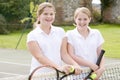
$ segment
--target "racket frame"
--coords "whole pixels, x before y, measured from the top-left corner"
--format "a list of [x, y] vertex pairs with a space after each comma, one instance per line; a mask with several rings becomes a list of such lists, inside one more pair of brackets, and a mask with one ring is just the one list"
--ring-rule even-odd
[[[55, 80], [61, 80], [66, 77], [75, 73], [75, 70], [72, 72], [68, 74], [65, 74], [65, 72], [60, 71], [54, 67], [47, 65], [42, 65], [44, 66], [40, 66], [34, 69], [28, 77], [28, 80], [32, 80], [32, 78], [35, 72], [41, 68], [45, 67], [54, 69], [56, 72], [57, 79]], [[62, 73], [62, 76], [60, 78], [60, 73]]]

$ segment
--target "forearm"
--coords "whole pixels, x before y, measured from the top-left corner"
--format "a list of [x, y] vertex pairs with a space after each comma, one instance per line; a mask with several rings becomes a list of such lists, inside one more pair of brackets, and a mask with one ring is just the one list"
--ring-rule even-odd
[[64, 38], [62, 42], [61, 51], [61, 57], [64, 62], [71, 65], [78, 65], [72, 58], [68, 53], [67, 48], [67, 38]]
[[103, 70], [105, 70], [105, 62], [104, 55], [103, 57], [100, 64], [99, 68]]
[[60, 55], [62, 56], [62, 60], [66, 63], [72, 65], [78, 65], [72, 58], [69, 54], [68, 56], [68, 53], [64, 53], [66, 54]]
[[41, 64], [43, 65], [47, 65], [57, 68], [61, 67], [60, 66], [56, 64], [45, 56], [43, 54], [41, 57], [41, 55], [37, 57], [36, 56], [37, 61]]
[[101, 75], [102, 75], [105, 70], [104, 57], [104, 55], [102, 59], [99, 67], [95, 72], [97, 75], [97, 79], [99, 79]]
[[79, 56], [73, 56], [73, 58], [79, 65], [83, 66], [88, 67], [95, 71], [96, 70], [98, 69], [98, 66], [95, 64], [91, 62], [86, 60]]
[[79, 65], [84, 66], [90, 67], [90, 62], [87, 61], [81, 57], [80, 57], [73, 55], [72, 57]]
[[[103, 56], [100, 63], [99, 68], [101, 69], [105, 69], [105, 63], [104, 54]], [[102, 49], [102, 45], [97, 48], [97, 53], [99, 57]]]

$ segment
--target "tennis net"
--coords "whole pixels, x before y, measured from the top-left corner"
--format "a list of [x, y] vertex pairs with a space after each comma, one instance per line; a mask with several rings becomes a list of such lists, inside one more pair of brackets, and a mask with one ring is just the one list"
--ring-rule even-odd
[[[106, 69], [105, 71], [100, 78], [100, 80], [120, 80], [120, 62], [115, 62], [117, 63], [110, 64], [106, 64], [105, 68], [106, 66]], [[33, 76], [35, 77], [31, 80], [56, 80], [56, 75], [55, 77], [56, 73], [54, 72], [50, 72], [52, 73], [49, 72], [47, 73], [46, 73], [39, 75]], [[79, 75], [71, 75], [63, 79], [64, 80], [83, 80], [87, 75], [90, 71], [90, 69], [86, 68], [87, 69], [83, 69], [83, 73]], [[0, 80], [28, 80], [28, 75], [25, 75], [23, 76], [10, 77], [6, 78], [0, 78]]]

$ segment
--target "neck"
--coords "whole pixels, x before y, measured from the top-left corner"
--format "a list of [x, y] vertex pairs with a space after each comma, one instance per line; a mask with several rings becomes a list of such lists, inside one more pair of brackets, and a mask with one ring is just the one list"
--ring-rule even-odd
[[85, 29], [77, 29], [80, 34], [85, 38], [87, 37], [89, 33], [89, 29], [87, 28], [83, 28]]
[[51, 25], [44, 25], [40, 24], [40, 28], [47, 34], [49, 34], [50, 33]]

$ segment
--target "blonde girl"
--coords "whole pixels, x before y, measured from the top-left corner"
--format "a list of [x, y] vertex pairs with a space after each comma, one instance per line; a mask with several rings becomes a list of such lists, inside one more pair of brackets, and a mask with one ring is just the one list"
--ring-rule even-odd
[[91, 29], [89, 26], [89, 24], [91, 20], [91, 13], [88, 8], [84, 7], [80, 7], [82, 8], [77, 8], [74, 14], [74, 20], [76, 28], [72, 30], [68, 31], [67, 30], [66, 36], [68, 40], [68, 52], [73, 59], [81, 66], [83, 67], [87, 67], [91, 68], [94, 72], [95, 74], [96, 72], [97, 76], [96, 80], [99, 79], [99, 78], [102, 74], [104, 70], [104, 57], [102, 60], [100, 64], [100, 66], [98, 66], [95, 64], [102, 48], [102, 44], [104, 43], [104, 40], [100, 32], [96, 29]]
[[[79, 74], [81, 70], [80, 69], [77, 63], [67, 54], [66, 47], [66, 39], [64, 39], [65, 33], [63, 29], [59, 27], [53, 26], [52, 23], [54, 22], [55, 18], [55, 14], [56, 12], [54, 7], [51, 3], [47, 2], [44, 2], [40, 4], [37, 11], [37, 19], [34, 30], [33, 30], [28, 34], [27, 39], [27, 45], [28, 49], [31, 53], [33, 57], [32, 56], [31, 68], [30, 72], [31, 72], [37, 67], [43, 65], [49, 65], [54, 67], [61, 71], [64, 71], [67, 75], [69, 72], [72, 64], [74, 67], [77, 75], [78, 74]], [[71, 65], [67, 65], [63, 66], [62, 64], [62, 60], [68, 64], [70, 64]], [[43, 70], [47, 72], [49, 71]]]

